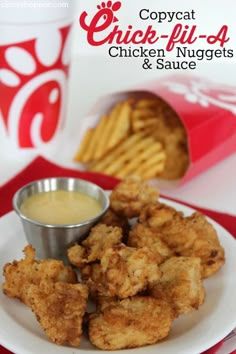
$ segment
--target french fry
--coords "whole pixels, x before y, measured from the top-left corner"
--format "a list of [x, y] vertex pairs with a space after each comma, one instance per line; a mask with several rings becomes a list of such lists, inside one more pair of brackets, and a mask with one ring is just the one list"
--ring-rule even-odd
[[[149, 136], [145, 136], [141, 133], [137, 133], [132, 135], [128, 138], [124, 140], [121, 144], [113, 149], [107, 156], [88, 168], [93, 171], [101, 172], [121, 178], [134, 174], [139, 174], [139, 168], [140, 170], [140, 176], [144, 175], [148, 175], [155, 176], [159, 172], [164, 169], [166, 155], [163, 151], [162, 145]], [[144, 171], [139, 167], [144, 165]], [[152, 165], [156, 163], [156, 167]], [[147, 169], [151, 171], [145, 170]]]
[[151, 128], [155, 128], [155, 127], [157, 124], [157, 119], [155, 116], [154, 118], [150, 118], [145, 120], [136, 120], [132, 121], [132, 131], [137, 132], [140, 130], [145, 129], [150, 127]]
[[[188, 162], [186, 133], [182, 124], [177, 115], [168, 104], [159, 98], [146, 98], [137, 100], [131, 99], [116, 103], [108, 114], [102, 117], [95, 128], [90, 128], [85, 135], [80, 147], [73, 160], [85, 163], [88, 170], [100, 172], [122, 178], [132, 175], [138, 175], [143, 179], [151, 179], [158, 176], [172, 178], [179, 178], [179, 174], [183, 172], [187, 167]], [[173, 161], [173, 158], [179, 160], [179, 164]], [[181, 166], [181, 162], [184, 168], [176, 168], [176, 166]]]
[[136, 156], [151, 144], [154, 143], [152, 139], [148, 137], [144, 138], [142, 138], [128, 150], [124, 151], [125, 152], [115, 159], [113, 163], [107, 166], [104, 171], [108, 174], [115, 175], [121, 169], [124, 164], [129, 163], [134, 159], [138, 157]]
[[109, 150], [119, 143], [122, 139], [128, 135], [130, 130], [130, 117], [132, 110], [131, 106], [129, 102], [130, 101], [126, 101], [113, 110], [109, 118], [112, 123], [113, 123], [112, 126], [106, 147], [107, 150]]
[[145, 171], [138, 172], [138, 173], [143, 180], [150, 179], [152, 179], [159, 176], [159, 174], [163, 172], [164, 168], [164, 164], [163, 163], [159, 163], [159, 164], [153, 166]]
[[96, 128], [92, 128], [88, 130], [84, 137], [82, 142], [81, 147], [74, 157], [75, 160], [83, 163], [87, 163], [99, 159], [112, 148], [116, 145], [128, 135], [130, 130], [130, 122], [131, 106], [129, 100], [115, 105], [110, 114], [110, 116], [104, 115], [97, 124]]
[[152, 158], [155, 153], [156, 161], [164, 161], [166, 156], [164, 152], [163, 151], [162, 146], [160, 143], [156, 142], [157, 143], [153, 142], [148, 148], [144, 150], [139, 154], [137, 158], [132, 160], [127, 164], [118, 172], [117, 177], [122, 178], [131, 174], [135, 172], [137, 174], [140, 169], [140, 165], [141, 167], [144, 163], [147, 167], [148, 165], [149, 159], [153, 159]]
[[120, 109], [121, 109], [121, 103], [117, 103], [119, 104], [116, 104], [111, 113], [110, 113], [103, 131], [102, 135], [100, 136], [99, 143], [96, 148], [96, 152], [94, 158], [95, 160], [100, 158], [107, 150], [107, 143], [113, 131], [114, 124], [114, 120], [116, 119]]
[[144, 98], [146, 99], [142, 99], [137, 102], [135, 106], [137, 108], [155, 108], [160, 102], [160, 100], [156, 98]]
[[132, 113], [131, 118], [132, 121], [145, 119], [148, 118], [152, 118], [156, 116], [156, 113], [154, 109], [146, 108], [143, 108], [139, 109], [134, 109]]
[[149, 158], [144, 161], [143, 163], [138, 166], [137, 165], [136, 172], [139, 174], [143, 176], [146, 175], [146, 172], [150, 174], [151, 171], [156, 171], [156, 173], [162, 172], [166, 161], [166, 153], [162, 150], [163, 151], [158, 151], [156, 150], [152, 155], [150, 154]]
[[107, 131], [106, 133], [107, 126], [109, 130], [110, 129], [109, 124], [109, 117], [106, 115], [104, 115], [98, 124], [95, 135], [95, 139], [96, 141], [94, 145], [93, 156], [93, 158], [89, 161], [98, 159], [104, 154], [105, 146], [105, 139], [101, 138], [105, 135], [109, 133]]
[[131, 148], [136, 141], [140, 140], [140, 139], [143, 135], [142, 133], [138, 133], [133, 135], [132, 135], [128, 138], [121, 144], [118, 145], [114, 150], [110, 151], [110, 153], [106, 155], [106, 157], [89, 165], [89, 170], [93, 171], [102, 172], [108, 165], [113, 163], [119, 156], [127, 150], [131, 149]]
[[86, 132], [83, 138], [79, 149], [76, 153], [74, 157], [74, 161], [83, 162], [81, 163], [85, 163], [87, 162], [84, 157], [86, 152], [89, 150], [89, 145], [92, 140], [94, 133], [95, 129], [93, 128], [89, 128]]
[[108, 119], [109, 118], [105, 115], [104, 115], [99, 122], [96, 128], [94, 128], [94, 132], [91, 140], [89, 145], [87, 149], [84, 153], [83, 159], [85, 162], [89, 162], [95, 159], [95, 154], [97, 153], [98, 147], [101, 142], [101, 136], [107, 123]]
[[[163, 171], [165, 166], [165, 153], [161, 152], [159, 153], [157, 152], [158, 156], [159, 155], [157, 160], [158, 160], [154, 165], [150, 165], [148, 160], [142, 160], [138, 159], [134, 162], [137, 164], [133, 166], [132, 170], [128, 169], [127, 171], [126, 167], [127, 165], [120, 169], [116, 175], [117, 177], [122, 178], [135, 174], [138, 175], [144, 179], [152, 178], [157, 176], [157, 174]], [[139, 169], [140, 165], [144, 166], [143, 167]]]

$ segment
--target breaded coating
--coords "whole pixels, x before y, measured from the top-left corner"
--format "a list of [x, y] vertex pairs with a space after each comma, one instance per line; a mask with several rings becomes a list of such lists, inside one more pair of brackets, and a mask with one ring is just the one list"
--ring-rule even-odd
[[130, 218], [139, 216], [140, 213], [143, 207], [149, 203], [157, 200], [159, 193], [157, 189], [145, 184], [141, 181], [140, 177], [133, 176], [125, 179], [116, 186], [112, 192], [110, 196], [110, 207], [113, 211], [119, 215], [124, 216]]
[[200, 258], [196, 257], [172, 257], [160, 265], [160, 269], [162, 273], [161, 279], [155, 286], [150, 289], [150, 295], [160, 299], [164, 299], [170, 303], [174, 310], [177, 316], [188, 313], [197, 308], [204, 302], [205, 296], [205, 291], [202, 280], [201, 273], [201, 265]]
[[70, 266], [65, 266], [62, 261], [52, 259], [42, 260], [35, 260], [35, 250], [31, 245], [27, 245], [24, 249], [25, 258], [18, 261], [14, 260], [12, 263], [8, 263], [4, 266], [3, 273], [4, 278], [5, 276], [5, 281], [3, 284], [3, 291], [5, 295], [12, 298], [16, 298], [28, 305], [28, 289], [31, 284], [39, 284], [40, 280], [46, 279], [49, 281], [55, 282], [59, 281], [69, 283], [77, 283], [77, 278], [76, 274]]
[[[116, 297], [98, 296], [96, 299], [96, 312], [100, 312], [104, 310], [107, 306], [112, 305], [110, 304], [116, 305], [122, 301], [122, 300], [117, 299]], [[94, 312], [89, 314], [93, 317]]]
[[106, 301], [95, 313], [90, 315], [89, 328], [89, 338], [92, 344], [98, 348], [104, 350], [114, 350], [139, 347], [155, 343], [160, 340], [168, 336], [174, 316], [173, 315], [172, 309], [167, 302], [150, 297], [134, 296], [135, 297], [115, 301], [114, 299]]
[[140, 248], [145, 246], [151, 249], [153, 253], [155, 253], [157, 260], [158, 265], [170, 257], [174, 256], [174, 252], [168, 247], [166, 243], [162, 241], [158, 233], [150, 228], [145, 226], [144, 224], [138, 223], [137, 223], [131, 231], [130, 231], [127, 244], [132, 247]]
[[80, 269], [81, 277], [82, 282], [86, 284], [88, 286], [89, 290], [89, 294], [91, 298], [97, 300], [98, 296], [109, 296], [109, 292], [106, 287], [106, 280], [105, 275], [102, 271], [100, 263], [92, 263]]
[[127, 217], [123, 217], [118, 215], [113, 211], [110, 209], [108, 209], [108, 210], [101, 219], [100, 222], [101, 223], [105, 224], [108, 226], [116, 226], [121, 228], [122, 229], [123, 237], [127, 238], [126, 237], [128, 234], [130, 230], [130, 226]]
[[[195, 241], [192, 246], [190, 253], [193, 256], [200, 257], [203, 271], [203, 277], [208, 277], [216, 272], [224, 265], [225, 261], [225, 254], [224, 249], [221, 245], [216, 231], [211, 223], [209, 223], [204, 215], [200, 213], [196, 212], [190, 216], [187, 220], [188, 227], [193, 229], [197, 236]], [[183, 256], [188, 255], [189, 251], [185, 252], [183, 250], [182, 254]]]
[[90, 232], [88, 237], [81, 244], [86, 248], [88, 263], [93, 262], [101, 259], [102, 256], [107, 248], [120, 244], [122, 239], [122, 228], [115, 226], [108, 226], [104, 224], [98, 224], [92, 228]]
[[72, 346], [78, 346], [80, 342], [82, 334], [82, 322], [86, 307], [88, 295], [88, 290], [86, 285], [82, 284], [71, 284], [60, 282], [54, 283], [42, 280], [39, 285], [31, 285], [29, 288], [30, 306], [36, 317], [40, 325], [45, 332], [48, 338], [53, 342], [57, 344], [68, 344]]
[[202, 266], [202, 274], [204, 278], [210, 276], [219, 270], [225, 262], [224, 250], [220, 243], [216, 232], [213, 226], [209, 223], [204, 215], [198, 212], [193, 213], [190, 217], [184, 217], [183, 214], [176, 211], [172, 208], [163, 204], [158, 203], [154, 203], [144, 208], [144, 209], [140, 216], [139, 221], [159, 234], [162, 240], [179, 256], [200, 257]]
[[151, 285], [159, 280], [161, 274], [157, 264], [156, 257], [154, 253], [149, 248], [145, 247], [139, 249], [128, 247], [123, 244], [109, 248], [108, 248], [101, 259], [101, 270], [105, 277], [105, 282], [104, 287], [108, 289], [105, 294], [101, 294], [99, 295], [116, 296], [122, 299], [131, 296], [133, 296], [139, 292], [146, 289], [148, 285]]
[[79, 268], [84, 267], [87, 262], [86, 249], [82, 246], [78, 244], [74, 244], [74, 245], [67, 249], [67, 256], [71, 264]]
[[87, 264], [95, 261], [100, 260], [106, 248], [108, 248], [121, 243], [122, 239], [122, 229], [116, 226], [109, 226], [100, 223], [92, 228], [87, 238], [83, 241], [81, 246], [76, 244], [71, 247], [67, 250], [67, 254], [70, 262], [78, 267], [82, 267]]
[[162, 226], [167, 224], [173, 221], [174, 218], [179, 218], [183, 217], [183, 213], [175, 210], [175, 209], [165, 204], [164, 204], [157, 201], [152, 203], [151, 203], [144, 207], [139, 217], [139, 222], [147, 226], [156, 231], [162, 231]]
[[93, 263], [81, 268], [81, 278], [83, 282], [87, 284], [91, 297], [96, 299], [101, 296], [110, 297], [116, 296], [120, 298], [123, 298], [134, 295], [141, 291], [146, 290], [148, 284], [151, 285], [155, 283], [159, 279], [161, 274], [158, 268], [155, 255], [146, 247], [138, 249], [127, 247], [123, 244], [106, 250], [101, 260], [101, 263]]

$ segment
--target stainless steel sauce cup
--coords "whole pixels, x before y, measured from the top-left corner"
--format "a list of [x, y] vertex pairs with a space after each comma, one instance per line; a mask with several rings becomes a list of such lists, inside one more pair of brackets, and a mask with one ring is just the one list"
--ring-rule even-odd
[[[36, 249], [36, 257], [40, 259], [53, 258], [62, 260], [66, 263], [68, 263], [66, 252], [67, 248], [76, 242], [82, 241], [86, 236], [91, 228], [103, 215], [107, 210], [109, 206], [109, 198], [105, 192], [100, 187], [93, 183], [74, 178], [57, 177], [59, 178], [49, 178], [35, 181], [23, 187], [16, 192], [13, 198], [13, 205], [14, 209], [19, 216], [21, 220], [27, 241]], [[44, 192], [57, 191], [55, 190], [77, 191], [85, 194], [97, 200], [101, 206], [102, 210], [96, 217], [77, 224], [65, 224], [61, 225], [53, 224], [46, 224], [31, 219], [22, 213], [20, 209], [23, 202], [32, 195]]]

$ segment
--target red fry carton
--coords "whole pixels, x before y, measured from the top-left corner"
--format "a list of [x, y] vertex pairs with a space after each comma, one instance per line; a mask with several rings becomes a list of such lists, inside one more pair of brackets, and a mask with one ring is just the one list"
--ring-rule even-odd
[[177, 184], [183, 184], [200, 173], [236, 151], [236, 87], [212, 82], [207, 79], [195, 76], [181, 75], [173, 75], [169, 76], [165, 76], [155, 81], [142, 85], [135, 90], [116, 93], [110, 95], [102, 98], [92, 109], [89, 116], [84, 121], [82, 135], [88, 127], [93, 127], [103, 114], [107, 113], [115, 103], [126, 99], [130, 97], [135, 98], [140, 98], [152, 96], [157, 96], [161, 98], [172, 107], [184, 124], [187, 133], [189, 157], [189, 165], [184, 176], [180, 180], [168, 181], [157, 179], [150, 181], [155, 185], [164, 187], [173, 186]]
[[176, 111], [183, 123], [187, 131], [190, 162], [189, 167], [185, 175], [181, 180], [182, 184], [236, 151], [236, 87], [215, 83], [203, 78], [191, 76], [173, 75], [164, 78], [147, 86], [147, 90], [161, 97]]

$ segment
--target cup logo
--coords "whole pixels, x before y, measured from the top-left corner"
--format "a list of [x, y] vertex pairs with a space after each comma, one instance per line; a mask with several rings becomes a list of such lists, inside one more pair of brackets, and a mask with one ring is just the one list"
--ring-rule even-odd
[[65, 92], [68, 75], [69, 61], [68, 49], [70, 38], [70, 26], [54, 30], [49, 33], [41, 33], [38, 37], [28, 41], [0, 46], [0, 109], [7, 135], [14, 145], [21, 148], [36, 148], [51, 141], [55, 136], [58, 130], [61, 126], [65, 108]]

